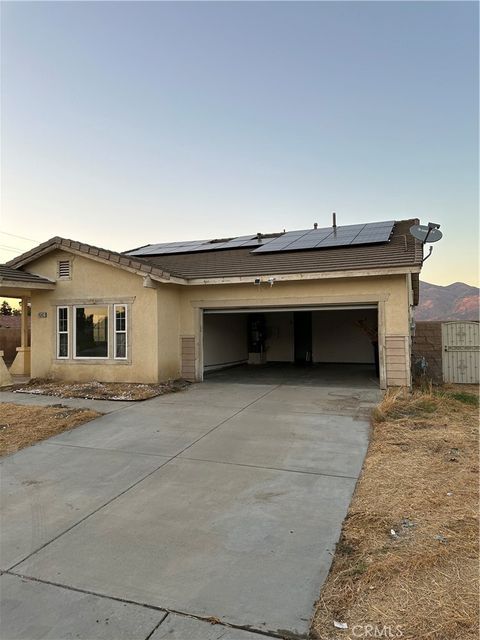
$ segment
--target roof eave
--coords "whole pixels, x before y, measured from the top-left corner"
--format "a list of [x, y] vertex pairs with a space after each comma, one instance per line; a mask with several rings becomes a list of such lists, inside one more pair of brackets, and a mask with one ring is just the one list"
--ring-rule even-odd
[[16, 280], [12, 280], [4, 278], [0, 278], [0, 290], [3, 290], [5, 288], [28, 289], [50, 290], [55, 289], [55, 283], [51, 282], [40, 282], [32, 281]]
[[386, 268], [353, 269], [333, 271], [307, 272], [303, 272], [279, 274], [264, 274], [257, 276], [228, 276], [212, 278], [204, 278], [200, 277], [187, 279], [187, 285], [209, 285], [222, 284], [251, 283], [260, 278], [261, 281], [266, 283], [271, 278], [274, 282], [283, 281], [316, 280], [361, 277], [378, 277], [396, 275], [404, 275], [410, 273], [420, 273], [421, 269], [421, 265], [415, 264], [410, 265]]

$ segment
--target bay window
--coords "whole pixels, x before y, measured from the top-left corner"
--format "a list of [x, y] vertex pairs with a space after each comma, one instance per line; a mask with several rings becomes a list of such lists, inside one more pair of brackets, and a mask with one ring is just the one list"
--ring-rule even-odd
[[56, 310], [56, 358], [63, 360], [95, 360], [128, 361], [130, 348], [129, 343], [129, 305], [124, 303], [98, 303], [93, 304], [74, 304], [66, 306], [58, 306]]

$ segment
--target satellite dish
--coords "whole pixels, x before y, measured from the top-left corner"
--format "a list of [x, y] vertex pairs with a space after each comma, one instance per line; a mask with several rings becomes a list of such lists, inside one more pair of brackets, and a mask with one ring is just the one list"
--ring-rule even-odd
[[440, 225], [433, 223], [428, 223], [428, 225], [414, 225], [410, 227], [410, 231], [411, 235], [424, 244], [427, 242], [431, 243], [439, 241], [443, 235], [439, 229]]

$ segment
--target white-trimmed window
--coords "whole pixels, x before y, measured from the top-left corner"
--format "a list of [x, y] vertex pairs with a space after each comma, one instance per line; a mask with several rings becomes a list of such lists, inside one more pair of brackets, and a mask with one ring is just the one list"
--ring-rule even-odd
[[86, 359], [107, 359], [109, 356], [109, 332], [108, 328], [109, 312], [108, 306], [100, 305], [74, 306], [74, 357]]
[[114, 359], [127, 359], [127, 305], [115, 304], [114, 309]]
[[61, 359], [65, 359], [69, 358], [69, 307], [57, 307], [57, 358]]

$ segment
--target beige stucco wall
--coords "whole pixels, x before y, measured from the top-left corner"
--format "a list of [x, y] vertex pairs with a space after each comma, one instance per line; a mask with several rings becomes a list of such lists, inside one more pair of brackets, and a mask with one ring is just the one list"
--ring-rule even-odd
[[[201, 379], [203, 367], [202, 354], [202, 330], [201, 309], [206, 308], [225, 308], [235, 306], [239, 307], [332, 304], [371, 302], [379, 304], [379, 340], [380, 364], [387, 381], [389, 376], [385, 364], [388, 356], [386, 337], [391, 336], [401, 336], [408, 340], [409, 332], [409, 295], [407, 278], [403, 275], [399, 275], [312, 280], [278, 281], [271, 287], [267, 284], [257, 285], [253, 283], [231, 284], [199, 285], [180, 288], [180, 335], [195, 336], [196, 366], [197, 379]], [[408, 361], [404, 363], [404, 379], [406, 385], [410, 382]], [[400, 379], [397, 374], [392, 379], [392, 384], [397, 384]]]
[[[202, 309], [235, 306], [281, 306], [379, 302], [381, 363], [388, 361], [387, 344], [395, 344], [386, 338], [393, 336], [409, 337], [409, 304], [408, 279], [403, 275], [312, 280], [278, 281], [271, 288], [267, 283], [257, 287], [253, 283], [202, 285], [189, 285], [154, 283], [153, 287], [145, 287], [143, 276], [83, 256], [61, 251], [55, 251], [29, 264], [28, 271], [56, 280], [58, 259], [72, 259], [72, 279], [58, 281], [54, 291], [40, 291], [32, 293], [32, 377], [55, 377], [72, 380], [89, 380], [153, 382], [180, 375], [181, 367], [181, 339], [193, 337], [195, 346], [195, 368], [197, 379], [201, 378], [203, 371], [202, 344]], [[115, 361], [57, 360], [55, 356], [56, 328], [56, 305], [90, 303], [94, 300], [111, 303], [128, 301], [130, 313], [129, 358], [127, 362]], [[395, 375], [391, 380], [408, 380], [407, 362], [403, 377], [399, 376], [398, 355], [395, 351]], [[47, 311], [47, 318], [40, 318], [38, 314]]]
[[[28, 269], [32, 272], [56, 280], [58, 259], [72, 260], [72, 276], [70, 280], [58, 280], [54, 291], [40, 291], [32, 293], [32, 337], [31, 376], [36, 377], [54, 377], [69, 380], [86, 380], [156, 382], [159, 377], [159, 347], [165, 351], [167, 364], [166, 371], [176, 371], [178, 364], [178, 338], [172, 341], [175, 347], [167, 347], [168, 336], [165, 331], [160, 342], [158, 333], [160, 297], [156, 289], [145, 288], [141, 276], [81, 256], [59, 251], [55, 251], [29, 264]], [[129, 361], [101, 360], [56, 360], [56, 306], [95, 301], [100, 304], [106, 300], [111, 303], [129, 301]], [[170, 324], [168, 319], [161, 315], [162, 324]], [[40, 312], [47, 312], [47, 318], [38, 317]], [[113, 344], [109, 351], [113, 354]], [[74, 353], [71, 347], [70, 356]]]
[[179, 335], [180, 319], [180, 299], [179, 286], [171, 284], [157, 284], [157, 289], [155, 290], [157, 302], [157, 346], [156, 357], [158, 357], [157, 370], [158, 380], [161, 381], [171, 378], [179, 377], [181, 365], [180, 358], [180, 339]]
[[216, 285], [190, 286], [181, 288], [181, 332], [195, 334], [195, 318], [194, 309], [202, 306], [217, 307], [231, 306], [232, 301], [238, 306], [271, 305], [333, 304], [356, 300], [360, 302], [366, 299], [385, 299], [385, 320], [388, 333], [408, 334], [408, 293], [404, 274], [372, 278], [364, 277], [355, 278], [294, 281], [279, 281], [272, 288], [267, 284], [257, 286], [252, 283]]

